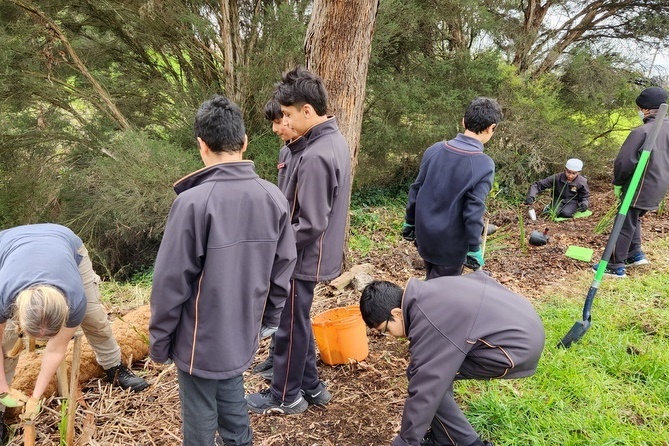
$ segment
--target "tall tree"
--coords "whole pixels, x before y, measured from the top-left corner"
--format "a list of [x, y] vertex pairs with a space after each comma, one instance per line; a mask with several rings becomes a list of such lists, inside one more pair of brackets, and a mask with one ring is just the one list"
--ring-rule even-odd
[[362, 123], [367, 76], [375, 22], [380, 0], [351, 0], [344, 2], [333, 0], [315, 0], [305, 42], [306, 67], [321, 76], [325, 83], [328, 91], [331, 111], [336, 115], [340, 128], [350, 147], [353, 175], [356, 169]]
[[509, 51], [514, 65], [523, 73], [527, 72], [536, 77], [552, 70], [565, 54], [574, 48], [585, 43], [622, 44], [633, 40], [650, 47], [662, 43], [669, 44], [669, 3], [665, 0], [587, 0], [583, 1], [567, 0], [486, 0], [485, 4], [496, 19], [492, 35], [498, 46]]

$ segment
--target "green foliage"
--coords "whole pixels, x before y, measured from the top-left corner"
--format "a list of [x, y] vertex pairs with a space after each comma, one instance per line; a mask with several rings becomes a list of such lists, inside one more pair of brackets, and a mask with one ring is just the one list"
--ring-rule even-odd
[[82, 161], [78, 168], [66, 172], [61, 197], [59, 221], [73, 229], [87, 244], [96, 262], [108, 276], [125, 278], [153, 263], [162, 234], [168, 212], [175, 195], [171, 185], [184, 175], [202, 167], [194, 143], [190, 152], [186, 152], [167, 143], [150, 139], [142, 132], [124, 132], [117, 136], [104, 151], [107, 156], [98, 156]]
[[265, 120], [266, 128], [262, 131], [257, 133], [249, 137], [248, 151], [244, 154], [245, 158], [253, 160], [256, 171], [259, 176], [271, 182], [276, 183], [278, 174], [277, 163], [279, 152], [284, 143], [272, 132], [269, 122]]
[[61, 403], [60, 408], [60, 420], [58, 424], [59, 438], [59, 442], [60, 446], [67, 446], [67, 437], [68, 413], [67, 409], [69, 401], [68, 399], [64, 399]]
[[406, 204], [408, 187], [397, 186], [388, 189], [380, 188], [371, 188], [352, 193], [350, 215], [349, 249], [364, 257], [373, 251], [388, 249], [400, 240], [401, 225], [404, 220], [404, 208]]

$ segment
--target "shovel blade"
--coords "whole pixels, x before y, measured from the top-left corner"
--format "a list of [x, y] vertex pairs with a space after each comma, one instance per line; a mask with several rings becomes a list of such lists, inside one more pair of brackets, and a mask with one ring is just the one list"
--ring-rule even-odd
[[568, 332], [557, 345], [557, 347], [568, 348], [570, 347], [572, 343], [576, 342], [581, 339], [590, 327], [591, 323], [588, 319], [583, 321], [577, 321]]

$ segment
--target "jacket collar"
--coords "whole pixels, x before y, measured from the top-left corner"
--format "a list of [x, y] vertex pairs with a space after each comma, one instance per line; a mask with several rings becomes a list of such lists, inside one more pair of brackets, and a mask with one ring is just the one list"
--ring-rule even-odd
[[484, 148], [483, 144], [478, 140], [474, 138], [465, 135], [460, 132], [451, 142], [456, 143], [458, 149], [474, 151], [479, 152], [483, 152]]
[[328, 116], [326, 120], [310, 128], [304, 133], [303, 137], [308, 140], [316, 139], [322, 135], [338, 130], [338, 125], [335, 116]]
[[178, 194], [206, 182], [211, 181], [237, 180], [244, 179], [257, 178], [253, 162], [249, 160], [238, 161], [215, 164], [198, 170], [189, 174], [175, 182], [173, 186], [174, 190]]

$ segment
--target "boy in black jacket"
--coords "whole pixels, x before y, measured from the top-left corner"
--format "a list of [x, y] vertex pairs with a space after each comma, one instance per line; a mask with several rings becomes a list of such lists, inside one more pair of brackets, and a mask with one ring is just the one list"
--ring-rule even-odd
[[[665, 118], [649, 159], [627, 213], [613, 252], [605, 272], [609, 276], [620, 278], [626, 277], [625, 268], [649, 264], [641, 245], [641, 218], [649, 211], [657, 210], [669, 187], [669, 120]], [[614, 162], [613, 185], [615, 194], [620, 198], [624, 197], [629, 186], [643, 147], [652, 127], [660, 105], [667, 102], [668, 92], [659, 87], [650, 87], [643, 90], [635, 100], [644, 124], [632, 130], [622, 146]], [[592, 267], [597, 270], [598, 265]]]
[[480, 242], [484, 223], [485, 201], [491, 189], [495, 167], [492, 159], [483, 153], [484, 146], [491, 138], [498, 123], [502, 118], [501, 106], [493, 99], [480, 97], [473, 100], [466, 109], [463, 120], [465, 131], [452, 140], [439, 142], [425, 150], [417, 178], [410, 188], [402, 234], [405, 239], [416, 242], [418, 251], [425, 264], [427, 279], [441, 276], [461, 275], [466, 257], [471, 256], [482, 267], [484, 263]]
[[410, 279], [405, 290], [389, 282], [374, 281], [364, 289], [360, 302], [362, 317], [368, 327], [398, 337], [408, 337], [410, 361], [407, 373], [409, 379], [408, 396], [404, 406], [400, 434], [392, 441], [392, 446], [447, 445], [474, 446], [492, 446], [481, 440], [458, 406], [453, 395], [453, 381], [457, 379], [470, 379], [521, 378], [534, 374], [544, 346], [545, 334], [541, 320], [528, 300], [502, 286], [484, 272], [478, 271], [464, 276], [442, 277], [426, 281]]

